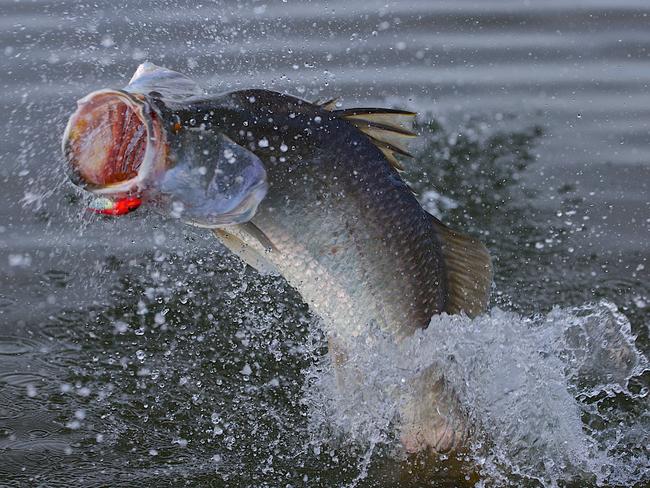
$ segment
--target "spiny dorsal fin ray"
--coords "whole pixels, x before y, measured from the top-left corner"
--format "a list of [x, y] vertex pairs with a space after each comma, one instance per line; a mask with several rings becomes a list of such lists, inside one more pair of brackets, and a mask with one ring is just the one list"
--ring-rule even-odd
[[394, 128], [396, 132], [401, 132], [405, 131], [412, 135], [412, 133], [408, 130], [412, 124], [413, 119], [417, 114], [413, 112], [395, 109], [373, 108], [351, 108], [353, 109], [336, 110], [332, 111], [340, 117], [353, 122], [357, 122], [362, 121], [368, 124], [379, 124], [386, 127]]
[[340, 97], [336, 97], [322, 102], [318, 101], [314, 104], [319, 106], [323, 109], [329, 111], [334, 111], [336, 107], [337, 102], [340, 100]]
[[473, 317], [485, 311], [488, 303], [492, 277], [492, 268], [490, 256], [485, 246], [477, 240], [461, 233], [450, 229], [432, 216], [432, 222], [442, 243], [442, 250], [447, 275], [448, 291], [447, 303], [445, 309], [447, 313], [454, 314], [463, 312], [469, 316]]
[[333, 113], [355, 125], [359, 130], [369, 136], [371, 140], [382, 152], [391, 166], [399, 171], [404, 171], [402, 164], [397, 160], [396, 155], [411, 157], [405, 146], [409, 139], [417, 135], [409, 129], [412, 118], [417, 114], [413, 112], [396, 109], [374, 108], [350, 108], [352, 109], [333, 110]]
[[413, 155], [408, 152], [405, 148], [400, 145], [395, 144], [385, 140], [377, 138], [373, 136], [369, 135], [372, 141], [381, 149], [386, 149], [392, 152], [406, 157], [413, 158]]
[[410, 130], [413, 120], [412, 116], [399, 114], [370, 114], [368, 115], [356, 114], [339, 116], [353, 123], [363, 125], [374, 125], [388, 129], [391, 129], [401, 135], [415, 135]]
[[365, 132], [366, 131], [381, 132], [393, 137], [399, 137], [412, 138], [417, 136], [417, 134], [401, 126], [370, 121], [364, 119], [352, 118], [348, 118], [353, 124]]
[[415, 112], [398, 109], [379, 108], [373, 107], [374, 108], [366, 107], [358, 107], [354, 108], [337, 110], [335, 112], [341, 116], [361, 116], [370, 119], [370, 116], [376, 115], [380, 116], [382, 115], [405, 116], [413, 117], [417, 115]]
[[379, 148], [386, 158], [392, 167], [398, 171], [398, 172], [402, 172], [406, 170], [405, 169], [403, 165], [396, 158], [393, 152], [388, 149], [381, 147], [379, 147]]

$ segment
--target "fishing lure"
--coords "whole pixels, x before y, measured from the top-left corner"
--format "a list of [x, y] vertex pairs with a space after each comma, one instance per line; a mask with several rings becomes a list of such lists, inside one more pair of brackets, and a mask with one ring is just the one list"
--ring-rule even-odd
[[97, 214], [116, 216], [124, 215], [133, 211], [141, 205], [142, 201], [140, 198], [134, 196], [117, 199], [113, 199], [105, 197], [100, 197], [93, 199], [93, 200], [88, 207], [89, 210]]

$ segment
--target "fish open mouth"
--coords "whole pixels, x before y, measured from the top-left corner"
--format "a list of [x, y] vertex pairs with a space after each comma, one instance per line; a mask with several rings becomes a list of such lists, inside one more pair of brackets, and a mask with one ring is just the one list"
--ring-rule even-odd
[[171, 111], [160, 109], [168, 99], [177, 104], [203, 93], [196, 84], [180, 73], [146, 63], [140, 66], [125, 89], [107, 89], [96, 91], [78, 101], [76, 110], [69, 119], [63, 138], [62, 147], [71, 181], [95, 197], [88, 205], [88, 210], [105, 215], [122, 215], [133, 211], [142, 204], [159, 213], [199, 227], [216, 228], [247, 222], [255, 213], [268, 188], [264, 164], [253, 152], [239, 145], [220, 132], [204, 127], [183, 127]]
[[63, 152], [69, 164], [70, 176], [75, 184], [96, 194], [118, 196], [140, 191], [146, 179], [159, 162], [164, 161], [165, 145], [164, 134], [158, 117], [143, 96], [120, 90], [101, 90], [92, 93], [78, 101], [78, 108], [70, 118], [63, 139]]

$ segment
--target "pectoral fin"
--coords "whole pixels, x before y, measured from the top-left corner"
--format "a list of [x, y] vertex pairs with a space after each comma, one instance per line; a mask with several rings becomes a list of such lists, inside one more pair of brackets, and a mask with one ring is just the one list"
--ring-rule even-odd
[[277, 251], [275, 246], [264, 232], [251, 221], [240, 224], [239, 228], [253, 238], [259, 242], [266, 252]]
[[214, 229], [213, 231], [216, 237], [231, 251], [246, 263], [258, 271], [261, 275], [281, 275], [275, 265], [268, 260], [266, 256], [250, 245], [245, 243], [242, 239], [234, 234], [234, 232], [230, 232], [223, 229]]

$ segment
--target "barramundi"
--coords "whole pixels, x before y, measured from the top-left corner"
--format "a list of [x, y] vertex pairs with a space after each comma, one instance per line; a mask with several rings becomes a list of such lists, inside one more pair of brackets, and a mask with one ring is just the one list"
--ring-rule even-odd
[[[490, 254], [478, 240], [451, 229], [425, 211], [401, 176], [403, 158], [409, 156], [404, 142], [415, 135], [408, 127], [413, 112], [379, 108], [338, 108], [334, 100], [317, 103], [263, 89], [249, 89], [215, 95], [207, 94], [193, 80], [179, 73], [144, 62], [124, 89], [102, 89], [80, 99], [63, 136], [63, 149], [72, 182], [97, 196], [92, 206], [98, 213], [121, 214], [134, 210], [141, 204], [184, 223], [209, 229], [228, 248], [261, 273], [279, 274], [295, 287], [326, 328], [335, 364], [344, 364], [354, 340], [377, 328], [398, 342], [420, 328], [426, 328], [432, 316], [440, 313], [478, 315], [487, 307], [491, 278]], [[403, 402], [400, 439], [410, 452], [427, 448], [441, 452], [460, 447], [471, 429], [453, 391], [439, 372], [430, 369], [421, 375], [414, 397]]]

